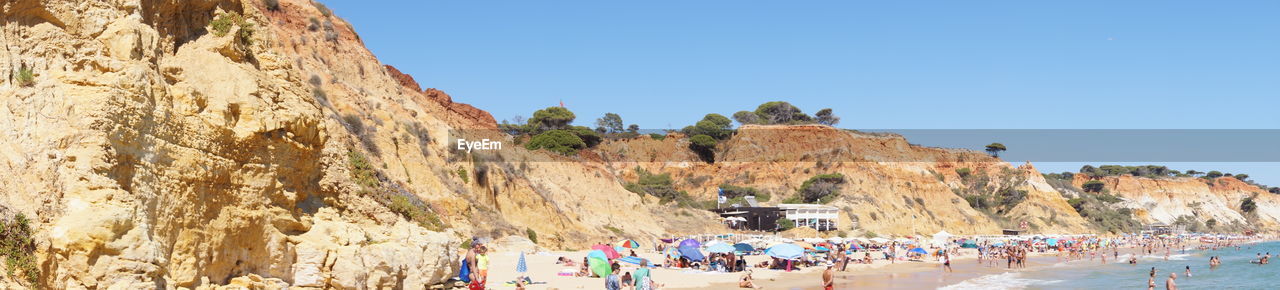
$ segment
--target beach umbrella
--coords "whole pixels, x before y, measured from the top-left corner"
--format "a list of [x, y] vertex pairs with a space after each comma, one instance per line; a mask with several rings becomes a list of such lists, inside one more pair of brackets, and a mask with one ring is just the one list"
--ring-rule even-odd
[[871, 238], [870, 241], [877, 243], [886, 243], [890, 241], [890, 240], [885, 238], [881, 238], [877, 237], [878, 238]]
[[664, 253], [667, 257], [674, 258], [678, 258], [681, 256], [679, 250], [675, 248], [666, 248], [664, 252]]
[[612, 268], [610, 264], [604, 259], [596, 257], [588, 258], [588, 267], [592, 272], [600, 277], [607, 277], [612, 273]]
[[686, 258], [690, 260], [695, 260], [695, 261], [704, 259], [706, 257], [695, 247], [679, 247], [678, 249], [682, 257]]
[[840, 244], [845, 242], [846, 241], [844, 238], [838, 237], [832, 237], [834, 238], [829, 238], [827, 241], [831, 243]]
[[814, 248], [816, 249], [815, 250], [819, 252], [827, 252], [831, 250], [827, 248], [822, 246], [818, 246]]
[[701, 245], [704, 247], [709, 248], [716, 245], [721, 244], [726, 244], [725, 242], [718, 240], [714, 240]]
[[597, 250], [588, 251], [587, 258], [593, 258], [608, 259], [607, 254], [606, 255], [603, 251]]
[[600, 244], [592, 246], [592, 250], [597, 250], [601, 251], [606, 255], [607, 259], [615, 259], [621, 256], [613, 247], [607, 245]]
[[522, 252], [521, 252], [517, 263], [516, 270], [519, 273], [523, 273], [527, 272], [527, 265], [524, 253]]
[[769, 243], [765, 241], [757, 238], [752, 238], [750, 239], [744, 240], [739, 243], [746, 244], [747, 244], [757, 248], [761, 248]]
[[1058, 239], [1052, 238], [1046, 240], [1046, 244], [1050, 246], [1056, 246], [1058, 243]]
[[933, 240], [937, 242], [944, 242], [948, 239], [950, 239], [953, 235], [949, 233], [944, 230], [942, 230], [932, 236]]
[[755, 250], [755, 249], [752, 245], [744, 243], [739, 243], [734, 245], [733, 246], [735, 250], [735, 251], [742, 252], [751, 252]]
[[618, 241], [617, 246], [625, 248], [635, 249], [640, 247], [640, 245], [637, 241], [630, 239], [626, 239], [628, 240]]
[[864, 248], [860, 245], [856, 243], [850, 243], [850, 249], [859, 250], [863, 249]]
[[927, 254], [927, 251], [922, 248], [917, 247], [910, 250], [908, 252], [923, 254]]
[[730, 253], [736, 251], [735, 247], [725, 243], [717, 243], [707, 247], [706, 251], [712, 253]]
[[802, 239], [802, 241], [813, 244], [814, 244], [826, 241], [825, 240], [820, 238], [804, 238], [806, 239]]
[[779, 245], [771, 247], [766, 250], [765, 254], [772, 257], [783, 259], [797, 259], [804, 255], [804, 248], [794, 244], [779, 244]]
[[972, 240], [964, 242], [961, 246], [963, 248], [977, 248], [977, 244], [973, 241]]
[[692, 239], [688, 239], [681, 241], [678, 246], [679, 247], [688, 247], [697, 248], [701, 246], [701, 243], [696, 240]]

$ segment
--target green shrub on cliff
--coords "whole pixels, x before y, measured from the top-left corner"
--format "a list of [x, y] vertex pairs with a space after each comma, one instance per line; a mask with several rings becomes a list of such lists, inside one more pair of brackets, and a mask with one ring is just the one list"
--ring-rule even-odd
[[28, 87], [34, 85], [34, 74], [32, 69], [24, 65], [19, 67], [16, 76], [16, 80], [19, 86]]
[[717, 144], [717, 140], [707, 135], [697, 135], [690, 138], [689, 148], [697, 154], [704, 162], [713, 163], [714, 161], [714, 150]]
[[526, 149], [533, 150], [544, 149], [564, 155], [573, 155], [577, 153], [577, 150], [585, 148], [587, 144], [576, 134], [567, 130], [551, 130], [532, 137], [529, 142], [525, 144]]
[[845, 182], [845, 177], [841, 174], [836, 173], [832, 174], [823, 174], [814, 176], [804, 182], [798, 191], [797, 195], [802, 203], [822, 203], [824, 204], [829, 202], [839, 195], [839, 186]]
[[227, 12], [219, 15], [209, 23], [215, 35], [219, 37], [225, 36], [229, 32], [232, 27], [240, 27], [237, 36], [240, 41], [246, 44], [253, 44], [252, 34], [254, 33], [254, 27], [253, 23], [249, 22], [237, 12]]
[[30, 222], [24, 215], [19, 213], [11, 220], [0, 220], [0, 256], [5, 256], [6, 272], [8, 277], [19, 277], [14, 274], [19, 273], [30, 286], [36, 286], [40, 272], [34, 257], [35, 245], [32, 239], [33, 232], [30, 227]]
[[1088, 192], [1092, 192], [1096, 193], [1098, 192], [1102, 192], [1106, 184], [1101, 181], [1095, 180], [1091, 180], [1083, 183], [1081, 187], [1083, 191]]

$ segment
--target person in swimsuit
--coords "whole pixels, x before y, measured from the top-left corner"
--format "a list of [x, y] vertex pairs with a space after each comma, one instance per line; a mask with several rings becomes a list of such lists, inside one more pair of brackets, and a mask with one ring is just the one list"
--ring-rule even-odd
[[1169, 290], [1174, 290], [1178, 289], [1178, 288], [1175, 281], [1177, 277], [1176, 273], [1170, 273], [1169, 277], [1166, 281], [1166, 289]]
[[824, 271], [822, 276], [824, 288], [826, 290], [833, 290], [834, 280], [833, 266], [828, 266]]
[[944, 261], [943, 266], [945, 271], [948, 272], [953, 272], [953, 270], [951, 266], [951, 258], [949, 253], [944, 253], [943, 260]]
[[1155, 268], [1153, 267], [1149, 275], [1148, 286], [1148, 290], [1154, 290], [1156, 286], [1156, 282], [1154, 281], [1155, 273]]

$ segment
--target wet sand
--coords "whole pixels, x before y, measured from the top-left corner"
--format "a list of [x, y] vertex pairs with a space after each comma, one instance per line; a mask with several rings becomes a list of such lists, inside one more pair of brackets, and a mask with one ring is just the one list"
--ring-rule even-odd
[[[893, 264], [869, 268], [862, 268], [868, 265], [851, 264], [847, 272], [836, 272], [835, 289], [934, 289], [957, 284], [970, 279], [990, 275], [1013, 272], [1041, 270], [1046, 267], [1065, 262], [1065, 258], [1060, 258], [1056, 252], [1038, 253], [1030, 253], [1025, 268], [1007, 268], [1005, 260], [999, 260], [993, 265], [985, 259], [980, 265], [976, 257], [976, 250], [962, 250], [962, 257], [953, 257], [952, 272], [944, 272], [940, 262], [930, 259], [920, 262], [907, 262], [899, 261]], [[769, 289], [821, 289], [822, 271], [819, 269], [815, 271], [800, 273], [785, 273], [775, 279], [757, 279], [757, 285]], [[1136, 253], [1141, 249], [1123, 248], [1119, 250], [1119, 260], [1127, 260], [1130, 253]], [[738, 288], [736, 283], [715, 284], [715, 289], [725, 289]], [[1101, 257], [1091, 260], [1086, 256], [1083, 261], [1103, 265]], [[1115, 263], [1116, 259], [1108, 255], [1105, 264]], [[1080, 260], [1073, 260], [1072, 263], [1080, 263]], [[1195, 246], [1189, 244], [1188, 251]], [[1158, 253], [1153, 255], [1163, 255], [1163, 251]], [[1175, 249], [1172, 254], [1179, 253]]]

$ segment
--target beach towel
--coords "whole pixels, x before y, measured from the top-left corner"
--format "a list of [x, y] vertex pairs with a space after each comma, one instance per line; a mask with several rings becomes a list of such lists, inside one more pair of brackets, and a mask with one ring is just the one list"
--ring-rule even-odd
[[[640, 265], [642, 261], [646, 260], [638, 257], [628, 256], [627, 257], [623, 257], [617, 260], [619, 261], [637, 265]], [[650, 266], [655, 266], [651, 264]]]

